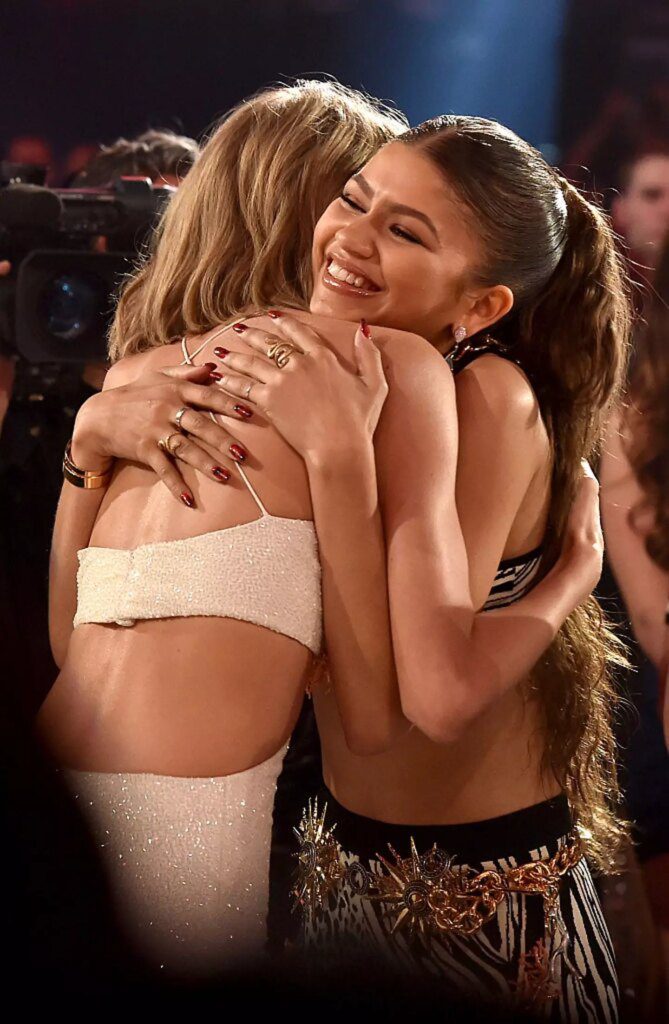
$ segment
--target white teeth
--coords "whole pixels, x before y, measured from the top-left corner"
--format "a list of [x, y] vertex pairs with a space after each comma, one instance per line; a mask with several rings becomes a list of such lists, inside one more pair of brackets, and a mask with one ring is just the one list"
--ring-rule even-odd
[[364, 277], [348, 272], [334, 260], [331, 260], [328, 269], [329, 274], [336, 279], [358, 288], [363, 288], [368, 283]]

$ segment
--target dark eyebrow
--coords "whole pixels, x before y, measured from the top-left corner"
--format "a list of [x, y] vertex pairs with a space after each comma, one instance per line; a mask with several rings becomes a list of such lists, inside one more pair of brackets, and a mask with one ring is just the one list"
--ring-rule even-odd
[[[437, 241], [439, 241], [438, 233], [435, 226], [431, 220], [427, 215], [416, 209], [402, 204], [391, 204], [390, 209], [394, 212], [411, 216], [421, 221], [432, 233]], [[354, 175], [352, 180], [356, 182], [368, 199], [374, 197], [374, 190], [361, 173]]]

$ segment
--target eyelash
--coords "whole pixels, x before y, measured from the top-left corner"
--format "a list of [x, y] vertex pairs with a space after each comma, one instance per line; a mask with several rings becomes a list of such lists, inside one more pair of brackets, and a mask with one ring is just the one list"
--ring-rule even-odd
[[[397, 226], [393, 226], [391, 229], [395, 235], [413, 244], [422, 245], [422, 243], [419, 239]], [[348, 195], [342, 192], [340, 199], [351, 208], [359, 212], [365, 213], [365, 210]]]

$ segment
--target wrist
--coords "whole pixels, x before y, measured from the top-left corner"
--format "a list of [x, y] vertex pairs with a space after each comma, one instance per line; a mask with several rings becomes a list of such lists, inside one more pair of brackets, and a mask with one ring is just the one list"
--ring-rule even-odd
[[113, 462], [113, 458], [106, 453], [96, 430], [95, 401], [99, 396], [95, 395], [88, 399], [81, 407], [75, 420], [71, 446], [71, 457], [74, 463], [82, 469], [95, 472], [103, 472], [109, 469]]
[[366, 520], [378, 512], [378, 488], [373, 447], [370, 451], [362, 450], [354, 451], [350, 449], [344, 453], [332, 452], [331, 457], [325, 458], [321, 456], [307, 463], [307, 471], [314, 510], [325, 507], [344, 517], [347, 521], [352, 517], [357, 520], [361, 516]]
[[309, 477], [325, 480], [334, 478], [341, 479], [359, 479], [371, 476], [376, 479], [375, 453], [371, 441], [364, 441], [357, 445], [349, 444], [345, 447], [332, 447], [326, 450], [322, 449], [306, 453], [304, 457]]
[[601, 558], [592, 547], [573, 546], [568, 552], [563, 552], [558, 558], [547, 578], [555, 593], [555, 610], [564, 618], [591, 595], [601, 573]]

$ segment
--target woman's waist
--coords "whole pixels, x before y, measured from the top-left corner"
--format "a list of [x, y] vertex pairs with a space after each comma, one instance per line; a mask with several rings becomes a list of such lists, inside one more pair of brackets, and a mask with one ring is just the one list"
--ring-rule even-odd
[[96, 633], [106, 627], [87, 626], [87, 643], [72, 644], [66, 662], [40, 713], [40, 729], [59, 759], [72, 766], [103, 771], [146, 771], [169, 774], [218, 775], [240, 770], [271, 755], [289, 737], [301, 705], [308, 676], [309, 655], [298, 646], [297, 657], [285, 658], [275, 651], [251, 651], [239, 644], [224, 647], [224, 654], [212, 643], [179, 642], [173, 638], [163, 648], [124, 637], [117, 655], [102, 643], [96, 652]]
[[73, 632], [65, 661], [58, 679], [58, 687], [80, 695], [82, 700], [111, 708], [130, 704], [138, 711], [145, 706], [151, 707], [155, 715], [164, 719], [171, 711], [186, 717], [199, 709], [219, 715], [219, 722], [233, 720], [247, 713], [256, 716], [259, 705], [269, 712], [295, 700], [306, 688], [313, 660], [309, 652], [296, 641], [248, 623], [219, 619], [192, 618], [187, 620], [157, 620], [138, 623], [130, 629], [96, 624], [85, 624]]
[[59, 680], [40, 710], [37, 725], [40, 736], [56, 763], [72, 770], [87, 772], [147, 774], [186, 777], [220, 777], [245, 771], [271, 757], [287, 743], [295, 723], [301, 699], [269, 711], [261, 700], [248, 700], [235, 706], [230, 702], [199, 702], [195, 697], [192, 707], [183, 702], [163, 705], [142, 695], [118, 693], [110, 700], [71, 691], [66, 680]]
[[343, 850], [365, 861], [374, 860], [394, 850], [403, 857], [409, 856], [414, 846], [420, 856], [436, 848], [460, 864], [483, 865], [506, 858], [511, 864], [553, 856], [565, 838], [574, 833], [574, 823], [566, 796], [562, 794], [492, 817], [445, 823], [441, 821], [398, 824], [358, 814], [339, 802], [324, 783], [312, 799], [306, 814], [322, 818], [326, 829], [334, 828], [334, 837]]
[[413, 824], [452, 824], [496, 817], [541, 802], [558, 794], [560, 788], [552, 777], [547, 777], [543, 768], [543, 752], [538, 724], [529, 716], [522, 721], [499, 723], [494, 728], [472, 731], [455, 744], [434, 744], [415, 730], [385, 753], [363, 759], [353, 757], [343, 744], [329, 744], [327, 735], [323, 737], [323, 776], [328, 786], [342, 803], [363, 815], [388, 821]]

